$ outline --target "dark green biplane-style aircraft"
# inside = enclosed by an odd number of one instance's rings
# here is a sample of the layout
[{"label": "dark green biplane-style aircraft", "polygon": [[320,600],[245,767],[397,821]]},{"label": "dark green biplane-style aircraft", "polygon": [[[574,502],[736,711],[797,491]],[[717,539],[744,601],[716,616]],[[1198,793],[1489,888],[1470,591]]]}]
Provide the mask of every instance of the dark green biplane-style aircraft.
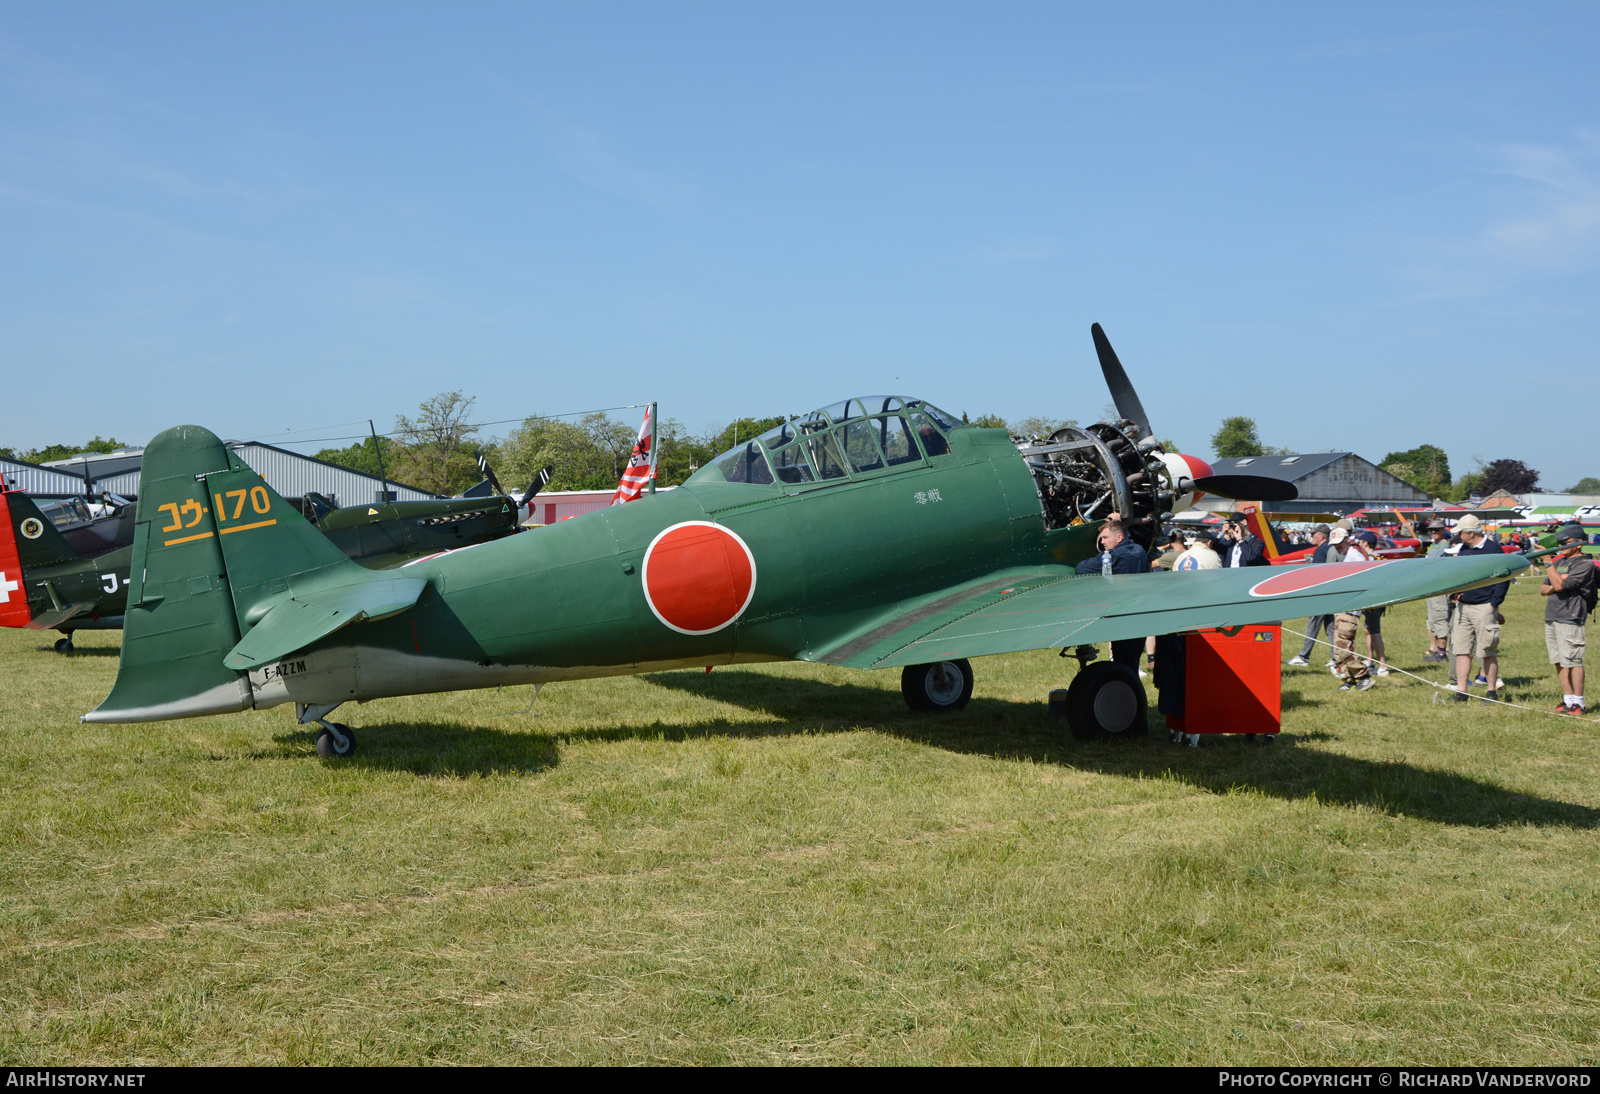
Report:
[{"label": "dark green biplane-style aircraft", "polygon": [[[915,709],[963,707],[973,690],[970,657],[1281,619],[1380,605],[1501,580],[1528,565],[1518,555],[1104,577],[1075,575],[1071,564],[1092,554],[1102,518],[1114,508],[1144,544],[1177,497],[1198,487],[1226,493],[1229,484],[1187,475],[1160,447],[1099,326],[1095,340],[1122,419],[1019,444],[1002,430],[971,427],[915,397],[852,398],[786,423],[701,467],[684,486],[519,535],[377,572],[353,564],[204,428],[180,425],[157,436],[146,450],[121,664],[112,693],[84,720],[113,723],[189,717],[295,703],[299,722],[319,724],[318,753],[345,756],[356,746],[352,730],[327,718],[341,704],[389,696],[790,659],[861,668],[901,668],[904,695]],[[1100,661],[1079,672],[1072,687],[1100,734],[1136,733],[1144,724],[1144,690],[1129,668]]]},{"label": "dark green biplane-style aircraft", "polygon": [[[135,506],[128,502],[119,513],[86,524],[72,519],[59,526],[25,492],[0,492],[5,514],[0,514],[0,565],[12,550],[17,558],[12,566],[27,612],[4,612],[14,593],[0,589],[0,621],[5,625],[64,632],[54,649],[70,654],[75,630],[122,629],[134,557]],[[493,495],[385,503],[338,508],[320,495],[309,494],[310,522],[346,556],[367,568],[386,569],[413,558],[497,539],[518,531],[520,505],[507,497],[485,466]],[[215,503],[224,510],[248,511],[248,493],[244,491]],[[523,504],[548,480],[548,469],[533,480]],[[171,519],[184,519],[194,511],[177,508]],[[120,531],[121,543],[109,536]]]}]

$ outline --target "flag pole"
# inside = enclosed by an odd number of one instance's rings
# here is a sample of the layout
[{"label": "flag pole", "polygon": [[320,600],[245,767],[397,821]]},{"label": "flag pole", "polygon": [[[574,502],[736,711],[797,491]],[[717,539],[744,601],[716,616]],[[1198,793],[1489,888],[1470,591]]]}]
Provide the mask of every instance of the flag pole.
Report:
[{"label": "flag pole", "polygon": [[656,490],[656,474],[660,428],[660,424],[657,417],[657,402],[650,403],[651,439],[650,468],[648,483],[648,491],[652,496]]}]

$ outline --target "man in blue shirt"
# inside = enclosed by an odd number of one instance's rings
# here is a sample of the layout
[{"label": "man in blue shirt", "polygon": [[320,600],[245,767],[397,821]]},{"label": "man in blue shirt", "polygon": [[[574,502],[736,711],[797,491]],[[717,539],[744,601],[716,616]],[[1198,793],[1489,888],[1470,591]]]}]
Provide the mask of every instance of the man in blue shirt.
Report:
[{"label": "man in blue shirt", "polygon": [[[1125,527],[1118,514],[1113,513],[1101,529],[1097,541],[1101,553],[1079,562],[1074,571],[1079,574],[1099,574],[1105,576],[1117,574],[1148,573],[1151,568],[1147,552],[1127,536]],[[1139,655],[1144,645],[1144,638],[1135,638],[1111,643],[1111,659],[1137,672]]]}]

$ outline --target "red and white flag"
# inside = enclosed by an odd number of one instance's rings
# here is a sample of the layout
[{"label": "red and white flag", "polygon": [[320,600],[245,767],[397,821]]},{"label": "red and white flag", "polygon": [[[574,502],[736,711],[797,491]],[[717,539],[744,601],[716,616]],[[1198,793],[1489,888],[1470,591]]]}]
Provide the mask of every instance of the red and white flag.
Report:
[{"label": "red and white flag", "polygon": [[638,498],[647,485],[655,477],[654,414],[655,404],[651,404],[647,411],[640,433],[610,505],[621,504]]}]

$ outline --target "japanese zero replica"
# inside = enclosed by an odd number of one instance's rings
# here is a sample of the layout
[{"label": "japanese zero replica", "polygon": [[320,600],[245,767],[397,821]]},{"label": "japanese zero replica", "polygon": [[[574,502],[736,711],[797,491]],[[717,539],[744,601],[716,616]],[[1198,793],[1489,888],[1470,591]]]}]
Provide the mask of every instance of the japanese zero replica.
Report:
[{"label": "japanese zero replica", "polygon": [[[970,657],[1269,621],[1388,604],[1505,579],[1528,565],[1519,555],[1117,576],[1074,575],[1073,564],[1096,553],[1096,533],[1109,513],[1120,513],[1133,539],[1147,547],[1164,514],[1197,490],[1258,499],[1276,484],[1237,476],[1218,482],[1198,460],[1164,452],[1098,324],[1094,338],[1121,420],[1059,430],[1045,441],[1017,444],[1003,430],[972,427],[915,397],[854,398],[790,421],[708,463],[682,487],[524,533],[375,572],[353,562],[205,428],[181,425],[159,434],[145,450],[119,670],[113,690],[86,721],[134,722],[224,713],[294,702],[300,723],[319,723],[318,753],[345,756],[356,744],[350,727],[327,719],[341,704],[399,695],[787,659],[861,668],[901,668],[906,701],[919,710],[959,709],[973,693]],[[1101,661],[1076,674],[1103,734],[1144,726],[1144,689],[1130,669]]]}]

